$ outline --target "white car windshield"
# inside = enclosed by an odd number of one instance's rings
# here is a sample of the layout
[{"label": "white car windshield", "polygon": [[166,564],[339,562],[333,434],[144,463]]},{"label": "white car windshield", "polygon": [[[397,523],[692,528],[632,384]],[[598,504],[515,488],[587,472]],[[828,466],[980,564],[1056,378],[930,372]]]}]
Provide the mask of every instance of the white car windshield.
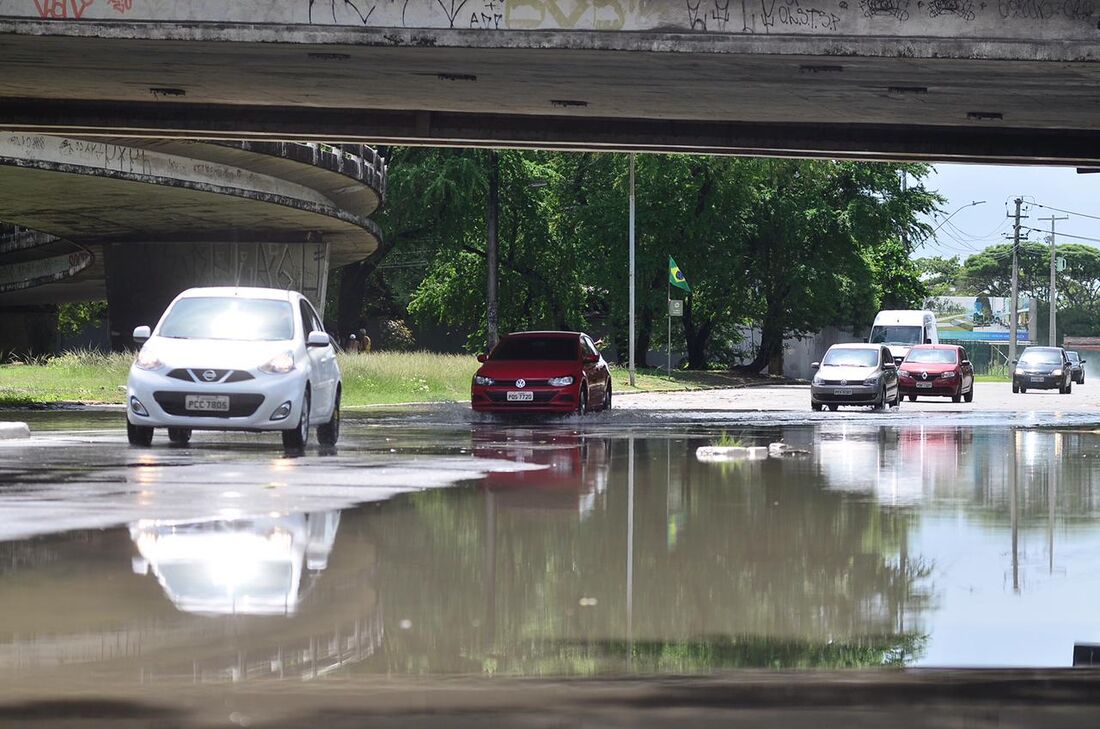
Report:
[{"label": "white car windshield", "polygon": [[823,366],[840,366],[873,367],[879,365],[879,351],[870,349],[831,349],[826,355],[823,361]]},{"label": "white car windshield", "polygon": [[159,336],[180,339],[204,339],[250,341],[273,341],[290,340],[293,336],[293,310],[289,302],[266,299],[244,299],[233,297],[197,297],[181,299],[174,305],[160,328]]},{"label": "white car windshield", "polygon": [[915,349],[910,351],[906,359],[906,363],[933,364],[953,364],[957,363],[957,355],[955,350],[936,349],[922,350]]},{"label": "white car windshield", "polygon": [[896,344],[909,345],[922,343],[923,328],[919,326],[911,326],[892,325],[888,326],[873,326],[869,341],[878,344]]},{"label": "white car windshield", "polygon": [[1024,352],[1020,359],[1020,364],[1033,365],[1057,365],[1062,364],[1062,360],[1061,353],[1056,350],[1030,350]]}]

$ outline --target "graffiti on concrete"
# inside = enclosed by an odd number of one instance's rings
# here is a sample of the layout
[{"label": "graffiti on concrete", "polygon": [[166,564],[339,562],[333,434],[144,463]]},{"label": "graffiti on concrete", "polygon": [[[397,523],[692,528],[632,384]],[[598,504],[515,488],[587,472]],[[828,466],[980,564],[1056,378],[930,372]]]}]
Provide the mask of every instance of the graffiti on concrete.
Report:
[{"label": "graffiti on concrete", "polygon": [[929,16],[935,18],[941,15],[953,15],[964,20],[969,22],[975,19],[976,15],[973,0],[930,0],[928,4]]},{"label": "graffiti on concrete", "polygon": [[[352,0],[328,0],[327,9],[331,14],[333,24],[341,24],[345,21],[352,21],[357,20],[365,26],[377,7],[372,3],[365,13],[361,10],[360,3],[365,9],[367,4],[361,1],[357,3]],[[308,0],[307,14],[310,23],[314,23],[314,7],[325,4],[323,0]]]},{"label": "graffiti on concrete", "polygon": [[47,284],[73,276],[91,265],[95,258],[87,249],[74,252],[45,258],[0,265],[0,293],[8,292]]},{"label": "graffiti on concrete", "polygon": [[471,13],[469,27],[477,29],[484,29],[499,30],[502,26],[504,19],[503,11],[504,5],[502,1],[494,0],[486,0],[481,8],[477,8]]},{"label": "graffiti on concrete", "polygon": [[789,32],[794,28],[801,28],[814,31],[837,32],[840,17],[834,13],[821,7],[816,7],[808,3],[804,4],[797,0],[762,0],[762,21],[766,31],[778,26],[782,31]]},{"label": "graffiti on concrete", "polygon": [[0,16],[53,21],[232,23],[263,25],[310,25],[365,28],[462,29],[501,31],[643,31],[733,34],[776,33],[799,35],[897,35],[903,23],[907,34],[952,38],[965,28],[981,27],[983,36],[1034,38],[1033,25],[1042,22],[1045,33],[1059,33],[1060,39],[1095,39],[1099,0],[811,0],[739,0],[739,5],[733,0],[235,0],[229,3],[212,0],[0,0]]},{"label": "graffiti on concrete", "polygon": [[902,21],[908,20],[910,16],[909,9],[910,0],[860,0],[860,6],[865,16],[869,18],[881,16],[892,17],[897,20]]},{"label": "graffiti on concrete", "polygon": [[94,0],[33,0],[35,6],[40,17],[44,19],[81,19],[89,7],[93,5]]}]

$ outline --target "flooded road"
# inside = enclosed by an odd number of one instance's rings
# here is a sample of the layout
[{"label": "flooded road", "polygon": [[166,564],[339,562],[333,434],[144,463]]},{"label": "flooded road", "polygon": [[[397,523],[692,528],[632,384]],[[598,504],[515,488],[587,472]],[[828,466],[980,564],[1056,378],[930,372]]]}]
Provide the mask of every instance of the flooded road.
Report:
[{"label": "flooded road", "polygon": [[[48,414],[37,416],[34,440],[0,447],[0,679],[6,686],[161,687],[313,679],[362,681],[372,677],[708,675],[738,669],[844,669],[1071,666],[1075,643],[1100,643],[1095,607],[1100,591],[1100,433],[1090,428],[1030,428],[851,419],[797,424],[663,425],[601,421],[548,424],[447,423],[447,416],[349,419],[339,449],[288,459],[270,438],[198,433],[191,447],[127,448],[115,414]],[[696,459],[696,449],[723,440],[748,445],[787,444],[788,456],[713,464]]]}]

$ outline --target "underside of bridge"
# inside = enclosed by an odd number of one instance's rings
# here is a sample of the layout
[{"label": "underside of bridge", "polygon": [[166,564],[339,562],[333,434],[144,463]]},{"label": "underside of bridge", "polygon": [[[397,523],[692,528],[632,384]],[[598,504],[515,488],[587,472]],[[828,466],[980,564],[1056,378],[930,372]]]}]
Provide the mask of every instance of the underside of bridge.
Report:
[{"label": "underside of bridge", "polygon": [[130,333],[136,325],[154,324],[173,297],[185,288],[203,285],[267,286],[302,291],[323,311],[329,268],[360,260],[375,251],[381,234],[369,216],[384,199],[385,163],[370,148],[254,142],[208,142],[72,137],[26,133],[0,133],[0,351],[50,351],[48,329],[58,303],[107,299],[111,342],[116,349],[131,346]]},{"label": "underside of bridge", "polygon": [[102,2],[41,3],[8,0],[0,9],[0,128],[71,134],[262,139],[723,153],[1084,165],[1100,164],[1100,81],[1098,7],[1092,0],[741,0],[540,0],[471,0],[383,2],[260,0],[230,4],[141,0],[121,4]]}]

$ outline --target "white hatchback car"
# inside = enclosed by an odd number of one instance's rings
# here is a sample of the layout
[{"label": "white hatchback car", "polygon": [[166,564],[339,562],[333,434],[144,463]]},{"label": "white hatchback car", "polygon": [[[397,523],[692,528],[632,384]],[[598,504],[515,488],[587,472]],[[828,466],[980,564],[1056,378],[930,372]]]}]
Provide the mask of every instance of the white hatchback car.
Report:
[{"label": "white hatchback car", "polygon": [[335,444],[339,434],[342,383],[334,346],[311,303],[298,292],[259,288],[216,287],[188,289],[175,298],[152,333],[147,325],[134,329],[134,340],[142,345],[128,376],[127,431],[131,445],[149,446],[156,427],[167,427],[170,442],[187,443],[194,429],[213,430],[281,431],[284,447],[298,450],[307,444],[310,426],[316,424],[318,441],[326,445]]}]

